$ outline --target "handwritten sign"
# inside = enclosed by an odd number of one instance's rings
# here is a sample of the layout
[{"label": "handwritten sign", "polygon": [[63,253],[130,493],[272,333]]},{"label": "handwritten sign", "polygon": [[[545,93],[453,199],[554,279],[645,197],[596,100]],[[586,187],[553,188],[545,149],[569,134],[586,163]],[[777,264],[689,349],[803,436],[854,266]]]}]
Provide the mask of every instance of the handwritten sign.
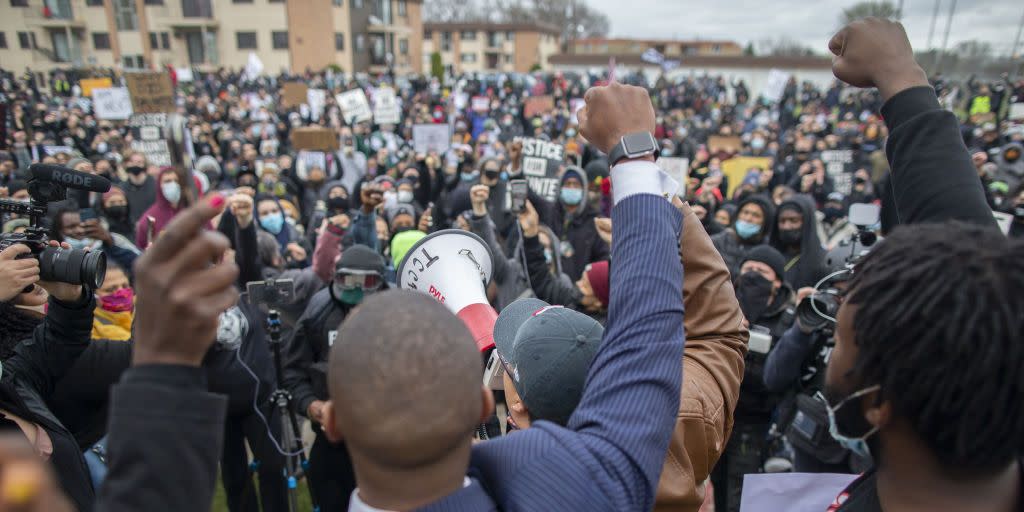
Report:
[{"label": "handwritten sign", "polygon": [[848,196],[852,191],[853,155],[852,150],[827,150],[821,152],[821,158],[825,165],[827,174],[833,179],[834,186],[834,190]]},{"label": "handwritten sign", "polygon": [[158,113],[135,113],[130,118],[128,124],[132,134],[131,150],[145,154],[148,164],[160,166],[172,166],[171,156],[164,132],[167,122],[168,114]]},{"label": "handwritten sign", "polygon": [[307,97],[308,85],[302,82],[285,82],[282,87],[281,97],[283,105],[287,107],[294,107],[304,103],[307,101]]},{"label": "handwritten sign", "polygon": [[489,99],[485,96],[474,96],[472,99],[472,111],[479,113],[485,113],[489,112],[490,108],[490,104]]},{"label": "handwritten sign", "polygon": [[93,108],[98,119],[120,120],[129,118],[133,112],[131,99],[127,88],[96,88],[92,89]]},{"label": "handwritten sign", "polygon": [[1024,103],[1014,103],[1009,106],[1008,119],[1016,121],[1024,121]]},{"label": "handwritten sign", "polygon": [[728,197],[732,197],[734,191],[741,184],[743,179],[751,169],[766,169],[770,167],[772,160],[770,157],[734,157],[722,162],[722,172],[728,179],[729,187],[727,193]]},{"label": "handwritten sign", "polygon": [[534,96],[525,98],[524,103],[524,114],[527,118],[546,113],[554,109],[554,101],[553,97],[549,95],[543,96]]},{"label": "handwritten sign", "polygon": [[373,112],[374,122],[378,124],[398,124],[400,121],[400,109],[397,102],[394,90],[390,88],[385,87],[377,90],[374,96],[374,108]]},{"label": "handwritten sign", "polygon": [[559,174],[564,160],[564,149],[562,145],[534,138],[522,138],[523,148],[522,165],[522,171],[527,180],[530,187],[537,194],[549,200],[554,200],[558,193]]},{"label": "handwritten sign", "polygon": [[176,110],[174,92],[170,77],[167,73],[125,73],[125,80],[130,95],[133,111],[138,114],[161,113],[170,113]]},{"label": "handwritten sign", "polygon": [[93,89],[100,88],[108,88],[112,87],[112,79],[105,77],[100,78],[94,78],[82,79],[78,82],[82,90],[82,96],[91,97]]},{"label": "handwritten sign", "polygon": [[341,108],[343,115],[346,124],[351,125],[361,122],[370,120],[374,117],[363,89],[354,89],[335,96],[336,101]]},{"label": "handwritten sign", "polygon": [[423,154],[433,151],[440,153],[447,151],[450,146],[451,141],[449,125],[445,124],[417,124],[413,126],[413,133],[414,149],[416,153]]},{"label": "handwritten sign", "polygon": [[763,97],[773,103],[780,101],[784,94],[785,90],[790,78],[790,74],[777,69],[771,69],[769,73],[768,81],[762,93]]}]

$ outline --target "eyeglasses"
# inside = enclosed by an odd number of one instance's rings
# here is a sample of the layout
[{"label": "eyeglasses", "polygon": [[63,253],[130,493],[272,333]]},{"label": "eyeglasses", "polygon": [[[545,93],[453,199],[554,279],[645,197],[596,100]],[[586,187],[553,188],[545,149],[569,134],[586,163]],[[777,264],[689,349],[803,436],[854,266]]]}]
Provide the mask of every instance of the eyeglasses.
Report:
[{"label": "eyeglasses", "polygon": [[377,272],[370,270],[348,269],[342,268],[337,271],[334,280],[342,289],[349,290],[353,289],[376,290],[382,286],[383,282],[383,277]]}]

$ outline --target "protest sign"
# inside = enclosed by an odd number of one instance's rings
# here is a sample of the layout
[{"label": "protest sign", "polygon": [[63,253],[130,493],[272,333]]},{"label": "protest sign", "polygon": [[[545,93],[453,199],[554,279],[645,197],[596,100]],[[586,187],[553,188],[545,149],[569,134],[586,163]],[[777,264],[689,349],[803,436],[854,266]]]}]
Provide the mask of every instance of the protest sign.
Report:
[{"label": "protest sign", "polygon": [[337,150],[339,146],[337,137],[333,131],[327,128],[314,126],[296,128],[291,131],[291,142],[294,149],[302,150],[332,151]]},{"label": "protest sign", "polygon": [[769,77],[762,94],[767,100],[774,103],[780,101],[784,93],[790,78],[790,74],[777,69],[771,69],[769,73]]},{"label": "protest sign", "polygon": [[530,187],[534,192],[548,200],[554,200],[558,194],[559,173],[564,160],[564,149],[562,145],[534,138],[521,138],[523,144],[521,169],[528,182]]},{"label": "protest sign", "polygon": [[140,73],[125,73],[125,80],[130,96],[134,114],[146,114],[169,113],[176,111],[174,90],[168,73],[150,73],[142,72]]},{"label": "protest sign", "polygon": [[474,96],[472,99],[472,111],[479,113],[485,113],[489,112],[490,108],[490,103],[489,99],[485,96]]},{"label": "protest sign", "polygon": [[128,123],[132,134],[131,150],[145,154],[148,164],[159,166],[171,166],[172,162],[164,131],[167,124],[167,114],[161,113],[135,113],[130,118]]},{"label": "protest sign", "polygon": [[789,512],[821,512],[828,510],[838,496],[858,475],[853,474],[807,473],[774,473],[770,474],[749,474],[744,476],[740,512],[775,512],[783,510]]},{"label": "protest sign", "polygon": [[450,146],[451,141],[449,124],[417,124],[413,126],[413,133],[414,149],[417,154],[425,154],[432,151],[440,153],[447,151]]},{"label": "protest sign", "polygon": [[178,68],[175,68],[175,73],[178,83],[185,83],[194,81],[194,77],[193,73],[192,68],[188,67],[182,67]]},{"label": "protest sign", "polygon": [[305,181],[308,177],[308,173],[312,168],[317,167],[323,170],[327,170],[327,164],[326,153],[319,151],[303,151],[298,152],[295,159],[295,166],[296,174],[301,180]]},{"label": "protest sign", "polygon": [[93,89],[102,88],[108,88],[112,87],[112,79],[104,77],[102,78],[96,78],[82,79],[79,81],[79,85],[82,90],[82,95],[86,97],[91,97]]},{"label": "protest sign", "polygon": [[750,169],[766,169],[770,168],[772,160],[770,157],[733,157],[722,162],[722,172],[728,179],[728,188],[727,193],[728,197],[732,197],[734,190],[741,184],[743,179]]},{"label": "protest sign", "polygon": [[70,146],[58,145],[47,145],[43,146],[43,150],[44,154],[48,156],[52,156],[64,153],[69,154],[73,154],[74,150]]},{"label": "protest sign", "polygon": [[839,192],[845,195],[849,195],[852,190],[852,176],[854,171],[853,166],[853,150],[827,150],[821,152],[821,158],[825,165],[827,175],[832,178],[834,186],[834,191]]},{"label": "protest sign", "polygon": [[657,160],[658,166],[678,183],[679,187],[675,193],[681,197],[685,197],[688,173],[689,159],[677,157],[662,157]]},{"label": "protest sign", "polygon": [[720,151],[723,151],[731,153],[738,153],[742,146],[742,139],[737,136],[729,136],[713,135],[708,137],[708,148],[711,153],[716,153]]},{"label": "protest sign", "polygon": [[314,122],[319,121],[324,107],[326,103],[326,97],[327,91],[322,89],[308,89],[307,92],[306,103],[309,109],[311,118]]},{"label": "protest sign", "polygon": [[302,82],[285,82],[282,87],[281,97],[283,105],[287,107],[295,107],[306,102],[307,100],[308,85]]},{"label": "protest sign", "polygon": [[1016,121],[1024,121],[1024,103],[1014,103],[1009,106],[1008,119]]},{"label": "protest sign", "polygon": [[524,115],[528,118],[546,113],[554,109],[554,101],[553,97],[549,95],[543,96],[535,96],[524,98]]},{"label": "protest sign", "polygon": [[363,90],[359,89],[355,89],[342,93],[338,94],[335,98],[342,111],[345,123],[349,125],[354,125],[355,123],[372,120],[373,116],[367,99]]},{"label": "protest sign", "polygon": [[95,114],[98,119],[102,119],[121,120],[129,118],[133,113],[131,100],[127,88],[92,88],[93,107]]},{"label": "protest sign", "polygon": [[400,111],[395,94],[394,89],[384,87],[377,90],[373,97],[374,103],[373,117],[376,124],[398,124],[400,121]]}]

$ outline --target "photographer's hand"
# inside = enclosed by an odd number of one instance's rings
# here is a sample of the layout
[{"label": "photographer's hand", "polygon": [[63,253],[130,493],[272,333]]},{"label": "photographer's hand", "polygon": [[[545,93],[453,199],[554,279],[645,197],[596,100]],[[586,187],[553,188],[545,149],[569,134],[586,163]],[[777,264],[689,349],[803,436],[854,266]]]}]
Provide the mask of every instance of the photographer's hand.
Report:
[{"label": "photographer's hand", "polygon": [[28,286],[38,281],[40,272],[38,260],[34,258],[15,259],[32,251],[27,245],[17,243],[0,252],[0,301],[9,301],[19,294]]},{"label": "photographer's hand", "polygon": [[[73,303],[77,302],[82,298],[83,292],[83,286],[79,285],[61,282],[39,281],[37,284],[48,292],[50,296],[67,303]],[[51,240],[48,244],[52,247],[60,247],[65,250],[71,250],[70,245],[66,242],[58,244],[56,241]]]},{"label": "photographer's hand", "polygon": [[136,260],[134,274],[136,278],[135,349],[133,353],[133,365],[164,364],[199,366],[206,352],[216,338],[219,315],[237,301],[238,293],[234,286],[239,270],[233,259],[225,259],[224,255],[230,244],[226,237],[215,231],[206,231],[203,227],[224,208],[225,200],[220,194],[180,212],[163,231],[152,247]]}]

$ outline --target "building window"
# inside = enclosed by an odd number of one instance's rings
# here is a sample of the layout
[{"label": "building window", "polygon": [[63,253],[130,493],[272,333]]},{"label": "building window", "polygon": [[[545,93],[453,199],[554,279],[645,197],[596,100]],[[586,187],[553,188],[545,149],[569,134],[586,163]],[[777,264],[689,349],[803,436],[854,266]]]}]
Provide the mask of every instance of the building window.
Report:
[{"label": "building window", "polygon": [[246,49],[257,49],[257,36],[256,32],[236,32],[236,39],[237,49],[241,50]]},{"label": "building window", "polygon": [[160,6],[164,5],[164,1],[162,0],[144,0],[144,4],[147,5],[151,5]]},{"label": "building window", "polygon": [[158,35],[156,32],[149,32],[149,40],[150,48],[155,50],[159,50],[159,46]]},{"label": "building window", "polygon": [[432,39],[432,30],[428,30],[430,29],[424,31],[424,39]]},{"label": "building window", "polygon": [[131,69],[139,69],[144,68],[144,60],[142,55],[130,55],[122,57],[122,61],[123,67]]},{"label": "building window", "polygon": [[272,34],[272,45],[273,49],[289,49],[288,35],[288,31],[273,31]]},{"label": "building window", "polygon": [[343,7],[343,0],[332,0],[332,2],[333,6],[338,7]]},{"label": "building window", "polygon": [[441,49],[446,52],[451,51],[451,41],[452,37],[450,32],[444,31],[446,32],[442,32],[441,43]]},{"label": "building window", "polygon": [[503,59],[506,64],[511,64],[513,59],[512,60],[512,55],[508,54],[504,54],[506,55],[503,55]]},{"label": "building window", "polygon": [[119,31],[133,31],[137,29],[137,17],[135,0],[114,0],[113,4],[115,14],[116,26]]},{"label": "building window", "polygon": [[17,35],[20,49],[32,49],[30,43],[29,32],[17,32]]},{"label": "building window", "polygon": [[160,32],[161,45],[162,49],[166,50],[170,50],[170,36],[169,32]]},{"label": "building window", "polygon": [[363,7],[363,0],[352,0],[352,7],[355,9],[362,9]]},{"label": "building window", "polygon": [[232,3],[253,3],[253,0],[232,0]]},{"label": "building window", "polygon": [[335,45],[336,51],[344,51],[345,47],[345,37],[343,33],[337,32],[339,33],[335,33]]},{"label": "building window", "polygon": [[399,42],[399,53],[402,55],[408,55],[409,51],[409,49],[408,40],[404,39],[400,39]]},{"label": "building window", "polygon": [[477,60],[477,55],[473,53],[463,53],[460,57],[461,62],[466,63],[475,63]]},{"label": "building window", "polygon": [[28,0],[11,0],[10,3],[12,7],[28,7]]},{"label": "building window", "polygon": [[109,33],[105,32],[94,32],[92,35],[93,47],[97,50],[107,50],[111,49],[111,45],[110,40]]},{"label": "building window", "polygon": [[6,33],[4,32],[0,32],[0,49],[7,49],[8,47],[7,41],[6,38]]},{"label": "building window", "polygon": [[407,0],[398,0],[397,8],[398,12],[398,15],[403,17],[407,16]]},{"label": "building window", "polygon": [[365,47],[365,38],[363,34],[355,34],[354,37],[354,51],[364,51]]},{"label": "building window", "polygon": [[193,17],[212,18],[212,6],[210,0],[182,0],[182,9],[183,17]]},{"label": "building window", "polygon": [[476,39],[476,32],[474,31],[461,31],[460,34],[460,39],[465,41],[474,40]]},{"label": "building window", "polygon": [[102,7],[103,5],[103,0],[86,0],[86,6],[93,7]]}]

